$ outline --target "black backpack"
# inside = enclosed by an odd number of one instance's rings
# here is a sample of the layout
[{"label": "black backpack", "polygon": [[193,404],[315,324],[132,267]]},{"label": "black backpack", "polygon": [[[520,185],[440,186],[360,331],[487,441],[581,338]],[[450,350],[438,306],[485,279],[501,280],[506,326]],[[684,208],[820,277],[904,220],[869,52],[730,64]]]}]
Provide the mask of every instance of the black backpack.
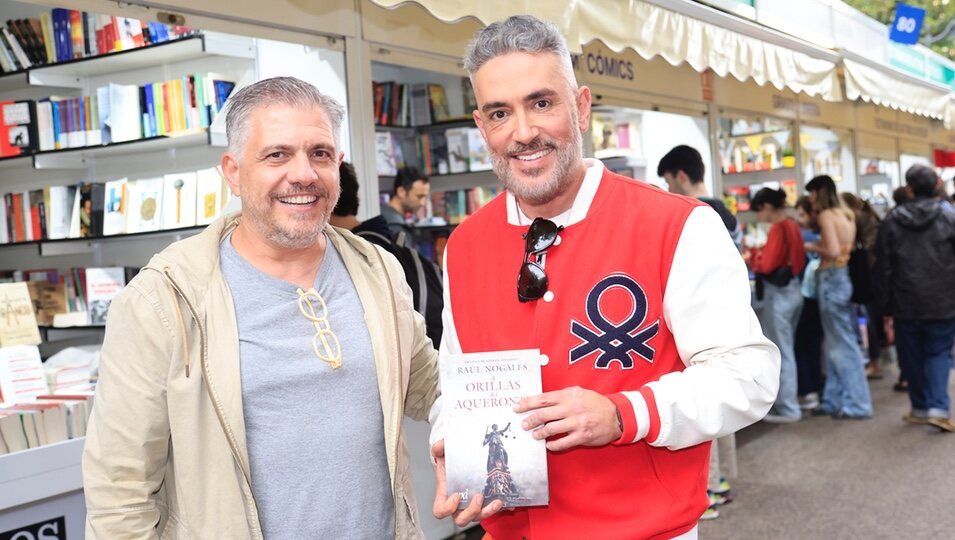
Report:
[{"label": "black backpack", "polygon": [[434,262],[422,257],[416,250],[393,243],[390,239],[381,234],[371,231],[361,231],[356,234],[366,240],[383,248],[395,256],[404,271],[406,280],[412,290],[415,309],[425,317],[427,334],[436,349],[440,344],[442,329],[443,294],[443,283],[441,271]]}]

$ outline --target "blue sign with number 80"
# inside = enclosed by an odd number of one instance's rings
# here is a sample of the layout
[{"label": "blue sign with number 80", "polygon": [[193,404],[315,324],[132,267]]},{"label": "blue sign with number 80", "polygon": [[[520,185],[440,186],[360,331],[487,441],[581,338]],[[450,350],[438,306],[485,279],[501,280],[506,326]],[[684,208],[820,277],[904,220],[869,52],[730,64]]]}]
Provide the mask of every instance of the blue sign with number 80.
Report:
[{"label": "blue sign with number 80", "polygon": [[914,44],[918,42],[921,28],[925,15],[925,9],[899,3],[896,7],[895,19],[890,30],[889,40],[905,44]]}]

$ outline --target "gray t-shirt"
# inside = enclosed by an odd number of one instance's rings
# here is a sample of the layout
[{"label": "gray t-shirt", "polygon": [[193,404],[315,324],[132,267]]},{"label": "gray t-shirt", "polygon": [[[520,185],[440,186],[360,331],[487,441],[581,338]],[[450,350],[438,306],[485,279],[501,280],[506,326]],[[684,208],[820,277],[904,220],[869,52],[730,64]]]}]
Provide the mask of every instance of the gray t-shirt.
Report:
[{"label": "gray t-shirt", "polygon": [[[341,258],[330,241],[313,287],[327,304],[328,324],[340,341],[342,364],[337,370],[317,357],[312,344],[317,328],[300,310],[298,287],[260,272],[234,250],[229,236],[220,246],[220,264],[235,303],[239,342],[243,407],[253,490],[258,506],[262,528],[267,539],[332,538],[381,539],[394,535],[394,505],[386,454],[382,413],[373,350],[358,292]],[[320,303],[311,301],[317,316],[322,317]]]}]

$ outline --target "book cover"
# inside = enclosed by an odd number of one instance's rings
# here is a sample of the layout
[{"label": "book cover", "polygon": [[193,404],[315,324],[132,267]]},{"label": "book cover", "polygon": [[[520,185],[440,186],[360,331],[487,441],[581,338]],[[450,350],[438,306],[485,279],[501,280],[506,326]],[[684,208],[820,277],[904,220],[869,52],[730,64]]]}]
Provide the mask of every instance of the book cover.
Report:
[{"label": "book cover", "polygon": [[467,128],[468,145],[469,153],[469,168],[471,172],[491,170],[492,168],[491,156],[479,128]]},{"label": "book cover", "polygon": [[446,131],[445,134],[447,147],[449,171],[451,173],[459,173],[468,172],[470,159],[468,132],[468,128],[454,128]]},{"label": "book cover", "polygon": [[84,25],[82,19],[82,13],[77,10],[69,10],[70,34],[71,46],[73,58],[83,58],[85,53]]},{"label": "book cover", "polygon": [[142,127],[138,85],[121,85],[110,82],[108,91],[109,111],[108,115],[109,119],[111,142],[119,142],[138,139],[142,137]]},{"label": "book cover", "polygon": [[0,106],[0,157],[9,157],[32,153],[36,148],[36,139],[35,104],[31,101],[1,101]]},{"label": "book cover", "polygon": [[126,284],[125,267],[115,267],[99,268],[91,267],[85,269],[86,281],[86,297],[91,325],[102,325],[106,323],[109,306],[112,300]]},{"label": "book cover", "polygon": [[506,507],[546,505],[549,500],[545,441],[536,439],[521,427],[521,420],[530,413],[516,414],[512,407],[522,399],[541,393],[540,352],[535,349],[454,355],[442,355],[440,362],[440,376],[444,405],[447,411],[445,439],[445,456],[448,494],[459,493],[461,497],[460,509],[466,507],[477,493],[485,496],[485,505],[495,500],[501,500]]},{"label": "book cover", "polygon": [[128,198],[128,178],[123,178],[106,182],[103,203],[103,224],[102,235],[106,236],[110,235],[123,234],[127,232],[127,223],[129,199]]},{"label": "book cover", "polygon": [[48,394],[49,390],[44,373],[38,347],[34,345],[18,345],[0,348],[0,404],[9,405],[26,401],[32,401],[36,396]]},{"label": "book cover", "polygon": [[397,161],[395,151],[395,143],[392,132],[376,132],[375,136],[376,156],[376,170],[378,175],[383,176],[395,176],[397,173]]},{"label": "book cover", "polygon": [[169,229],[194,226],[196,217],[197,187],[197,176],[195,172],[186,172],[188,173],[168,174],[164,176],[162,211],[162,229]]},{"label": "book cover", "polygon": [[423,83],[420,83],[411,85],[411,126],[426,126],[432,124],[431,110],[428,91],[428,85]]},{"label": "book cover", "polygon": [[128,224],[127,231],[131,233],[160,230],[162,223],[162,211],[161,204],[163,200],[162,196],[164,185],[164,177],[139,179],[132,183],[129,189],[130,206],[127,220]]},{"label": "book cover", "polygon": [[447,98],[444,87],[439,84],[428,84],[428,91],[431,107],[431,116],[434,123],[448,120],[450,116],[449,108]]},{"label": "book cover", "polygon": [[61,282],[53,283],[46,281],[28,281],[27,283],[31,298],[34,306],[36,318],[38,325],[49,326],[53,324],[54,317],[58,314],[68,312],[67,300],[65,283]]},{"label": "book cover", "polygon": [[27,284],[24,282],[0,283],[0,349],[20,345],[38,345],[41,341],[33,304]]},{"label": "book cover", "polygon": [[203,169],[196,172],[197,182],[196,225],[207,225],[216,219],[219,215],[222,205],[223,179],[216,167]]}]

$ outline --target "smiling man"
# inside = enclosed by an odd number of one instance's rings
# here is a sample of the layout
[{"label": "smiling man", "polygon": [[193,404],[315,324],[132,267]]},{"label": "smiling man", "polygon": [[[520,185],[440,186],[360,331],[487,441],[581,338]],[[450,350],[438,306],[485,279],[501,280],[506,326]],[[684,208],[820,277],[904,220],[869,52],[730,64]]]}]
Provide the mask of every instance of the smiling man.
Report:
[{"label": "smiling man", "polygon": [[432,446],[438,483],[434,512],[439,517],[454,515],[459,526],[478,520],[493,539],[616,538],[695,538],[697,520],[707,507],[706,472],[710,441],[762,418],[774,400],[778,384],[779,352],[762,334],[752,310],[746,268],[716,213],[702,202],[665,192],[607,171],[599,161],[582,158],[581,135],[589,126],[590,89],[577,85],[565,41],[554,26],[528,16],[518,16],[482,29],[470,44],[464,62],[473,83],[478,107],[473,116],[493,157],[494,170],[508,190],[457,227],[445,250],[446,293],[442,354],[537,349],[548,359],[542,369],[543,394],[525,398],[516,409],[527,413],[520,428],[548,442],[549,505],[503,512],[500,500],[484,506],[480,495],[458,512],[459,495],[446,495],[441,402],[432,409]]},{"label": "smiling man", "polygon": [[340,130],[345,111],[336,101],[296,78],[265,79],[230,96],[226,123],[229,148],[220,161],[229,188],[242,199],[243,212],[222,217],[197,236],[176,243],[157,255],[112,303],[107,325],[96,396],[83,462],[89,538],[336,538],[344,532],[355,538],[420,538],[400,414],[423,420],[437,395],[436,355],[398,263],[392,256],[349,233],[327,226],[339,196]]}]

